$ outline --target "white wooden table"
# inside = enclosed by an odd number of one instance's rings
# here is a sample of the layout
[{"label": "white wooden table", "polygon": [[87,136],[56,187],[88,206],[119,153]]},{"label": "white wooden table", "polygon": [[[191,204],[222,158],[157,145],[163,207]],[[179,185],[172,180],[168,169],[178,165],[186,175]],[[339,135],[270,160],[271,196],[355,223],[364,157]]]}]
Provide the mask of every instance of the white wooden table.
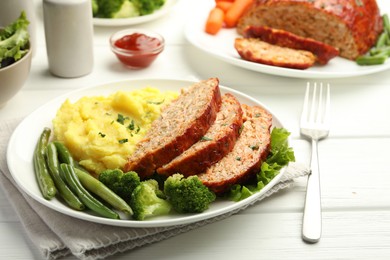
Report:
[{"label": "white wooden table", "polygon": [[[319,144],[322,188],[323,226],[322,238],[318,244],[306,244],[301,239],[301,224],[306,182],[305,178],[298,179],[294,188],[283,191],[240,213],[222,221],[186,233],[173,238],[114,257],[116,259],[304,259],[390,259],[390,172],[389,168],[390,126],[390,71],[384,72],[358,77],[326,80],[331,83],[332,109],[332,126],[330,136]],[[307,80],[273,76],[249,71],[227,64],[192,47],[185,39],[183,29],[189,12],[206,12],[200,8],[203,1],[187,1],[181,0],[169,14],[157,20],[138,26],[156,30],[165,36],[167,45],[165,50],[151,68],[131,72],[120,65],[109,49],[108,40],[111,33],[122,28],[111,28],[95,27],[95,65],[92,73],[84,77],[73,79],[63,79],[52,76],[48,71],[41,10],[37,10],[38,49],[32,63],[31,75],[24,87],[0,112],[0,120],[23,117],[53,98],[79,88],[100,83],[135,78],[178,78],[185,79],[219,77],[222,85],[237,89],[260,100],[274,111],[292,134],[292,142],[298,162],[308,163],[310,147],[308,142],[300,137],[298,121]],[[41,259],[41,255],[25,235],[23,228],[18,220],[12,207],[0,189],[0,259]],[[378,0],[380,7],[390,10],[390,3],[385,0]]]}]

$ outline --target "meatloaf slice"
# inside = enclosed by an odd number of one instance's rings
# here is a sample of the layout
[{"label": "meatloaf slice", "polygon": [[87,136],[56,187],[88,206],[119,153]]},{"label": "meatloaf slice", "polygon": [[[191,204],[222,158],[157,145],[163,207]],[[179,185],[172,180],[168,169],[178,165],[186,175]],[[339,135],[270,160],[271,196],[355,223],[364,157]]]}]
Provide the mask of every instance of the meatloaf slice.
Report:
[{"label": "meatloaf slice", "polygon": [[312,52],[316,57],[317,62],[321,64],[327,64],[329,60],[339,55],[339,51],[334,47],[324,43],[315,40],[310,38],[305,38],[283,30],[271,28],[266,26],[248,26],[244,31],[244,36],[247,38],[257,38],[268,43],[277,45],[278,46],[291,48],[293,49],[304,50]]},{"label": "meatloaf slice", "polygon": [[243,121],[243,114],[240,102],[231,94],[227,93],[222,96],[222,102],[221,107],[213,124],[201,139],[180,155],[167,164],[157,169],[157,173],[164,175],[171,175],[175,173],[180,173],[186,176],[193,175],[203,172],[210,166],[219,160],[232,150],[235,143],[239,135],[239,131]]},{"label": "meatloaf slice", "polygon": [[139,142],[135,151],[130,157],[124,168],[125,171],[136,171],[142,179],[152,175],[157,168],[167,163],[189,148],[189,147],[202,138],[212,124],[215,120],[221,104],[221,95],[219,87],[219,82],[217,78],[212,78],[194,84],[187,89],[183,89],[178,98],[165,107],[158,118],[153,122],[149,131],[141,142]]},{"label": "meatloaf slice", "polygon": [[243,34],[244,30],[249,26],[268,26],[272,28],[285,30],[305,38],[311,38],[335,47],[339,50],[342,57],[354,60],[360,55],[367,52],[375,43],[379,35],[383,29],[383,23],[378,6],[375,0],[312,0],[308,1],[298,0],[256,0],[246,13],[240,19],[237,26],[237,30],[239,34]]},{"label": "meatloaf slice", "polygon": [[234,46],[240,56],[245,60],[263,64],[281,67],[296,69],[306,69],[314,65],[316,58],[313,53],[307,51],[301,50],[297,50],[285,47],[282,47],[267,43],[256,38],[236,38]]},{"label": "meatloaf slice", "polygon": [[272,123],[272,115],[262,108],[257,106],[251,107],[244,104],[242,106],[246,120],[243,124],[242,131],[232,151],[229,153],[218,162],[214,164],[203,173],[197,175],[203,183],[205,185],[218,194],[221,194],[229,190],[232,185],[237,183],[241,183],[254,176],[260,169],[261,164],[264,162],[270,151],[270,130]]}]

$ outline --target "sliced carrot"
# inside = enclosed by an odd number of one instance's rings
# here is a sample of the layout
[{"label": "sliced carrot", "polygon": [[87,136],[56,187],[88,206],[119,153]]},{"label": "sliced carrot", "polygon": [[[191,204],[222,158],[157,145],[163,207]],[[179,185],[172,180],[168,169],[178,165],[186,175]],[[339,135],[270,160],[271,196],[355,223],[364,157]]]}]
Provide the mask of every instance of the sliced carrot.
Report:
[{"label": "sliced carrot", "polygon": [[218,2],[233,2],[236,0],[215,0],[216,5]]},{"label": "sliced carrot", "polygon": [[222,10],[226,13],[231,7],[233,4],[233,2],[224,0],[225,1],[219,0],[220,1],[216,2],[216,7],[220,8]]},{"label": "sliced carrot", "polygon": [[230,9],[226,12],[224,20],[226,27],[230,28],[236,26],[239,19],[244,13],[252,4],[254,0],[235,0]]},{"label": "sliced carrot", "polygon": [[217,34],[222,27],[224,22],[224,15],[225,15],[224,11],[219,8],[215,7],[214,8],[210,10],[209,15],[206,22],[205,29],[206,33],[212,34],[213,35]]}]

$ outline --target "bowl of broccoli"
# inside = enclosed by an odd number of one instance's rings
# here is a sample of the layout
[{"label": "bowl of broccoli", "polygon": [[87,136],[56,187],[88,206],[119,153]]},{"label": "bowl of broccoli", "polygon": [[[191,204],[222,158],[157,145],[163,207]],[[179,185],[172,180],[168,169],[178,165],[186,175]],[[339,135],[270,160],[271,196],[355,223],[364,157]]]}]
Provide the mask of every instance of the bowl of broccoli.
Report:
[{"label": "bowl of broccoli", "polygon": [[92,0],[92,12],[94,25],[101,26],[117,26],[132,25],[147,22],[158,18],[169,12],[173,6],[177,3],[178,0]]},{"label": "bowl of broccoli", "polygon": [[7,25],[0,25],[0,107],[4,106],[22,87],[27,79],[30,71],[32,55],[30,47],[30,37],[27,29],[29,22],[24,11],[23,11],[15,21]]},{"label": "bowl of broccoli", "polygon": [[107,18],[111,19],[122,18],[128,18],[151,14],[156,10],[160,9],[164,4],[166,0],[92,0],[92,6],[93,16],[99,18]]}]

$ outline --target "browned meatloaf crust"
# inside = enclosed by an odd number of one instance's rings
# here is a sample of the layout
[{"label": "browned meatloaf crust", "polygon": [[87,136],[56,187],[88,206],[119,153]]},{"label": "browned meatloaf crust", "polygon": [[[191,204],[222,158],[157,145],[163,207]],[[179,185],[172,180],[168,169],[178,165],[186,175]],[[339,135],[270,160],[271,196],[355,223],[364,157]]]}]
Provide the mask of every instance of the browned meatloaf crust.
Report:
[{"label": "browned meatloaf crust", "polygon": [[217,78],[212,78],[194,84],[187,89],[183,89],[179,97],[166,107],[163,110],[159,118],[153,122],[150,130],[142,141],[138,143],[136,151],[130,157],[124,168],[125,171],[136,171],[142,179],[152,175],[158,167],[160,167],[179,155],[204,136],[204,135],[215,120],[221,104],[221,95],[219,87],[219,82]]},{"label": "browned meatloaf crust", "polygon": [[316,58],[313,53],[307,51],[301,50],[297,50],[285,47],[282,47],[267,43],[258,39],[254,38],[236,38],[234,46],[240,56],[245,60],[263,64],[281,67],[296,69],[306,69],[314,65]]},{"label": "browned meatloaf crust", "polygon": [[233,184],[240,183],[254,176],[260,169],[261,164],[264,162],[269,153],[270,147],[270,129],[272,125],[272,115],[259,106],[251,107],[244,104],[242,106],[246,120],[243,125],[242,131],[232,151],[229,153],[218,162],[209,167],[204,173],[197,175],[203,183],[205,185],[218,194],[225,193]]},{"label": "browned meatloaf crust", "polygon": [[317,62],[321,64],[327,64],[329,60],[339,55],[339,51],[334,47],[324,43],[315,40],[310,38],[305,38],[283,30],[271,28],[266,26],[248,26],[244,31],[244,36],[247,38],[257,38],[268,43],[277,45],[278,46],[291,48],[293,49],[304,50],[312,52],[316,57]]},{"label": "browned meatloaf crust", "polygon": [[246,26],[266,26],[291,32],[302,37],[312,38],[318,41],[323,42],[336,48],[340,51],[340,56],[354,60],[360,55],[366,53],[375,43],[379,35],[383,29],[383,25],[378,6],[375,0],[314,0],[310,1],[294,0],[256,0],[246,13],[240,19],[237,26],[237,30],[239,34],[243,34]]},{"label": "browned meatloaf crust", "polygon": [[222,96],[222,102],[220,110],[214,123],[200,140],[170,162],[162,167],[157,169],[157,173],[165,175],[171,175],[175,173],[180,173],[185,176],[194,175],[203,172],[210,166],[219,160],[232,150],[235,143],[239,135],[239,131],[243,121],[243,114],[240,102],[231,94],[227,93]]}]

